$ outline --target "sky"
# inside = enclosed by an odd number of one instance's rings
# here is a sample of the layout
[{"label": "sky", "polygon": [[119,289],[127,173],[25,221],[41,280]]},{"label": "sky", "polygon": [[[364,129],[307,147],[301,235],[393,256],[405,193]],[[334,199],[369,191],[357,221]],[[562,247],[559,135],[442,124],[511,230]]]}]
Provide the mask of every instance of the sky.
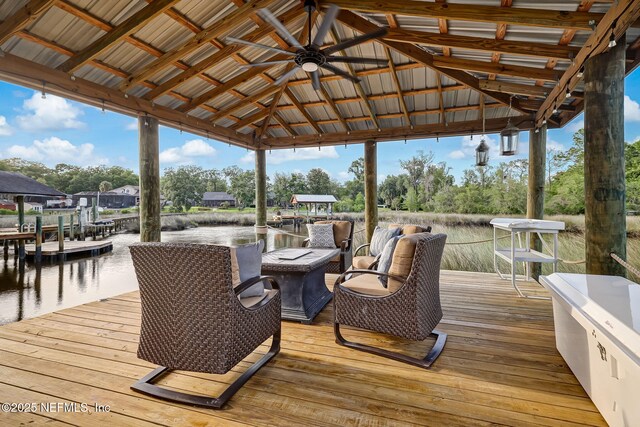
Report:
[{"label": "sky", "polygon": [[[137,122],[135,118],[107,111],[51,95],[42,96],[41,92],[6,83],[0,81],[0,154],[0,158],[18,157],[43,163],[51,167],[58,163],[67,163],[82,166],[97,165],[122,166],[138,172]],[[244,169],[254,169],[253,152],[211,139],[207,139],[184,132],[160,126],[160,169],[192,164],[208,169],[237,165]],[[420,150],[434,152],[434,162],[446,162],[458,183],[465,169],[475,166],[475,147],[480,143],[480,135],[472,137],[456,137],[433,139],[378,143],[378,165],[379,183],[387,176],[402,173],[399,161],[410,158]],[[313,168],[320,167],[340,183],[353,178],[347,171],[352,161],[363,155],[363,144],[355,145],[297,149],[295,153],[291,150],[274,150],[267,154],[267,170],[270,177],[276,172],[307,172]],[[625,81],[625,140],[630,143],[640,138],[640,72],[636,70]],[[582,113],[562,129],[548,131],[547,145],[548,149],[565,150],[571,146],[573,133],[584,126]],[[514,159],[498,156],[498,134],[487,135],[486,140],[490,147],[490,164]],[[521,132],[519,150],[516,158],[527,158],[529,132]]]}]

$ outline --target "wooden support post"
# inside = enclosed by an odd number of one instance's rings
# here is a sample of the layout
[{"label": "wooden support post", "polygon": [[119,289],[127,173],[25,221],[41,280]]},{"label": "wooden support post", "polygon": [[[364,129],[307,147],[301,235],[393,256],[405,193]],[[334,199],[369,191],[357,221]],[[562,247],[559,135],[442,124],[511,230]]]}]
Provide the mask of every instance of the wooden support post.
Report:
[{"label": "wooden support post", "polygon": [[74,214],[70,214],[70,221],[69,240],[72,241],[73,241],[74,237]]},{"label": "wooden support post", "polygon": [[35,241],[35,262],[39,264],[42,260],[42,216],[37,215],[36,219],[36,223],[35,234],[36,232]]},{"label": "wooden support post", "polygon": [[370,242],[375,228],[378,222],[377,195],[377,146],[375,141],[366,141],[364,147],[365,192],[365,229],[367,241]]},{"label": "wooden support post", "polygon": [[[18,210],[18,219],[19,231],[22,233],[25,221],[24,213],[25,215],[24,206],[24,195],[17,195],[16,199]],[[25,240],[21,238],[18,242],[18,256],[20,260],[24,260],[26,256],[25,247]]]},{"label": "wooden support post", "polygon": [[626,270],[609,255],[614,253],[626,260],[626,240],[624,129],[624,88],[626,35],[617,40],[617,45],[609,50],[591,58],[586,62],[584,75],[585,95],[585,141],[584,145],[585,179],[585,225],[586,273],[591,274],[626,276]]},{"label": "wooden support post", "polygon": [[139,207],[140,221],[140,238],[141,242],[157,242],[161,241],[160,196],[159,146],[159,125],[158,119],[148,116],[140,116],[138,121],[139,123],[139,147],[140,181],[140,203]]},{"label": "wooden support post", "polygon": [[265,237],[267,233],[266,220],[267,213],[266,176],[266,153],[264,149],[257,149],[255,152],[255,186],[256,184],[255,196],[256,216],[255,229],[259,239]]},{"label": "wooden support post", "polygon": [[4,259],[5,261],[8,260],[9,254],[9,240],[5,239],[3,242],[4,255]]},{"label": "wooden support post", "polygon": [[58,216],[58,242],[59,246],[58,250],[61,254],[64,250],[64,217],[62,216]]},{"label": "wooden support post", "polygon": [[[544,213],[544,196],[546,152],[547,126],[539,128],[537,134],[534,129],[530,131],[529,140],[529,161],[528,182],[527,205],[527,218],[532,219],[543,219]],[[537,280],[541,273],[541,264],[537,263],[530,263],[530,271],[533,278]],[[531,249],[538,251],[542,251],[542,243],[535,233],[531,239]]]},{"label": "wooden support post", "polygon": [[[95,197],[93,197],[92,200],[92,220],[95,224],[96,220],[97,222],[98,216],[97,201]],[[94,233],[94,238],[95,236],[95,231]]]}]

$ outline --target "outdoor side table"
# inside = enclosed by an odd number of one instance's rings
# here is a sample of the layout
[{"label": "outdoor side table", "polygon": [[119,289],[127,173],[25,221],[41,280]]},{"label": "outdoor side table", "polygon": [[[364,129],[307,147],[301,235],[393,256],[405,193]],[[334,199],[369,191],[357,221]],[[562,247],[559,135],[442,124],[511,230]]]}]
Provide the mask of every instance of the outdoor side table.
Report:
[{"label": "outdoor side table", "polygon": [[[525,298],[550,299],[546,297],[533,295],[526,295],[518,286],[517,281],[529,281],[531,278],[530,274],[529,263],[552,263],[554,273],[556,272],[558,259],[558,232],[565,229],[565,222],[532,219],[512,218],[495,218],[489,223],[493,225],[494,267],[501,279],[510,280],[518,295]],[[510,233],[510,247],[500,247],[498,240],[503,236],[499,236],[497,230],[502,230]],[[530,248],[531,233],[535,233],[542,242],[543,250],[539,252]],[[498,258],[506,261],[510,266],[510,272],[508,276],[501,272],[498,265]],[[525,275],[518,277],[516,273],[516,262],[524,262]],[[551,248],[543,238],[543,234],[551,235],[553,242]],[[522,241],[522,234],[526,235],[524,245]]]}]

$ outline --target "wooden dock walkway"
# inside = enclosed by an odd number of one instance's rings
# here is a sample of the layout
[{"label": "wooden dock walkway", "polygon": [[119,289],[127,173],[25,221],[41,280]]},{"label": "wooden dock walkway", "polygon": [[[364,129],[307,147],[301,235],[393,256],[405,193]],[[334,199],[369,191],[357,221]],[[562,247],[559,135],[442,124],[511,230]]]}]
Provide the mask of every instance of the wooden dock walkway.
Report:
[{"label": "wooden dock walkway", "polygon": [[[129,386],[154,366],[136,357],[140,317],[139,293],[134,292],[0,327],[0,394],[2,402],[69,402],[110,405],[110,411],[90,414],[61,412],[28,414],[0,413],[0,424],[43,423],[95,426],[206,425],[344,426],[351,425],[444,425],[448,426],[525,425],[561,426],[606,424],[555,348],[551,301],[518,299],[508,282],[500,280],[493,274],[445,271],[442,275],[443,320],[439,328],[449,333],[449,339],[441,356],[429,371],[335,345],[331,323],[332,305],[328,305],[311,325],[283,321],[283,347],[281,353],[253,377],[232,399],[226,409],[217,411],[164,402],[130,391]],[[214,394],[239,375],[267,349],[264,345],[227,375],[221,376],[185,372],[170,375],[161,381],[165,386],[190,392]],[[345,336],[394,349],[418,353],[426,346],[382,335],[344,328]],[[535,285],[524,285],[527,291],[546,292]],[[327,283],[331,285],[336,276],[327,274]]]},{"label": "wooden dock walkway", "polygon": [[[96,241],[65,241],[62,253],[65,259],[68,255],[81,256],[95,256],[112,250],[113,246],[112,242],[107,240],[98,240]],[[60,254],[58,241],[42,242],[42,254],[43,260],[58,260],[58,256]],[[26,253],[28,257],[34,257],[36,252],[36,248],[35,244],[27,244],[25,247]]]}]

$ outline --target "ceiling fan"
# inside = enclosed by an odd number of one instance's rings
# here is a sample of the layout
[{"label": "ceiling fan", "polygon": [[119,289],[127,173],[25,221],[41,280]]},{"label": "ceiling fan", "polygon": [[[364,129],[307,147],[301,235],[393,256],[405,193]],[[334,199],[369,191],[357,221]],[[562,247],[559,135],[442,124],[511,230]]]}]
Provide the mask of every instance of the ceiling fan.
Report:
[{"label": "ceiling fan", "polygon": [[293,52],[278,48],[231,37],[226,38],[227,42],[247,45],[280,53],[291,57],[291,59],[272,61],[245,65],[244,68],[285,64],[296,64],[293,68],[274,81],[274,85],[280,85],[287,82],[300,68],[310,74],[314,90],[320,90],[320,78],[318,69],[322,68],[355,83],[361,81],[358,77],[344,71],[332,64],[337,63],[388,65],[388,60],[384,59],[351,57],[347,56],[331,56],[334,53],[383,36],[387,33],[386,29],[382,28],[360,36],[345,40],[337,44],[321,49],[321,45],[332,26],[339,12],[339,7],[335,5],[330,6],[314,38],[312,40],[312,15],[316,8],[315,0],[305,0],[304,8],[308,15],[308,44],[304,47],[268,9],[261,9],[258,13],[262,19],[271,24],[284,39],[297,50]]}]

